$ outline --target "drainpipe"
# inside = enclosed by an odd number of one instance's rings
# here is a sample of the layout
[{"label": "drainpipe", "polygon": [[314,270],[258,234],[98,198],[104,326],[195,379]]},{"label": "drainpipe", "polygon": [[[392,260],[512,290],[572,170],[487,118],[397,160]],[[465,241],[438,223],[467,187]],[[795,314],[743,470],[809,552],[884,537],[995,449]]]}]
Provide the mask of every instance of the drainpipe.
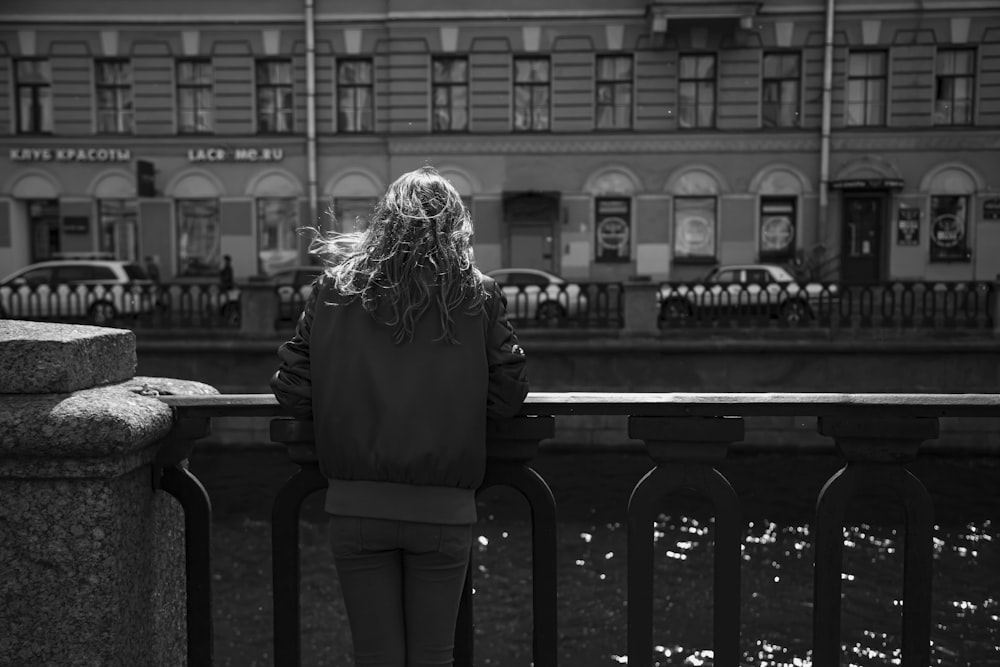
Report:
[{"label": "drainpipe", "polygon": [[834,10],[835,0],[827,0],[826,11],[823,76],[820,163],[819,201],[817,241],[821,241],[828,230],[829,207],[828,194],[828,189],[830,177],[830,147],[832,103],[833,54],[834,42]]},{"label": "drainpipe", "polygon": [[316,125],[316,84],[314,0],[304,0],[306,43],[306,64],[307,74],[306,78],[307,92],[306,108],[307,114],[307,179],[310,217],[309,226],[318,226],[317,156]]}]

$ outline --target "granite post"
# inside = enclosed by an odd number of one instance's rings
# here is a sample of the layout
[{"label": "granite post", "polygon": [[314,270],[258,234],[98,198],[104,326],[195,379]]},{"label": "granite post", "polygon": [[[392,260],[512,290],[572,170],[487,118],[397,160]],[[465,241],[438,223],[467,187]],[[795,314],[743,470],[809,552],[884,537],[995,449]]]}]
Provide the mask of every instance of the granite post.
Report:
[{"label": "granite post", "polygon": [[153,396],[148,381],[137,385],[135,339],[131,331],[88,326],[0,320],[0,591],[0,665],[174,665],[186,663],[184,539],[182,510],[176,500],[153,487],[153,463],[159,440],[169,432],[173,420],[170,408]]}]

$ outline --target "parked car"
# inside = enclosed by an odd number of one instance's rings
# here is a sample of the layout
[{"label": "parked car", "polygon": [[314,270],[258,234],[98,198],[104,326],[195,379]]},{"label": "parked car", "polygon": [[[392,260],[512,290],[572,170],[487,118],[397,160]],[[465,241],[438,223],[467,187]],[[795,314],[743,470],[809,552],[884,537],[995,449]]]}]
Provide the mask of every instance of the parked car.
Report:
[{"label": "parked car", "polygon": [[587,298],[579,285],[571,283],[556,275],[542,270],[527,268],[503,268],[486,272],[501,286],[508,303],[508,313],[511,318],[517,320],[532,320],[552,324],[584,315],[587,311]]},{"label": "parked car", "polygon": [[[282,321],[295,321],[301,312],[312,288],[312,284],[324,269],[321,265],[303,265],[284,269],[269,276],[258,278],[252,278],[253,282],[263,282],[274,286],[278,299],[278,319]],[[240,289],[236,287],[222,294],[220,311],[224,319],[231,324],[238,324],[240,320]]]},{"label": "parked car", "polygon": [[132,262],[112,260],[50,260],[29,265],[5,277],[0,283],[0,318],[74,320],[85,319],[102,326],[123,316],[133,316],[153,312],[159,303],[158,289],[141,265]]},{"label": "parked car", "polygon": [[715,268],[700,282],[693,284],[665,283],[659,289],[660,320],[686,319],[697,316],[706,319],[711,315],[718,316],[738,314],[777,317],[792,325],[813,318],[822,303],[829,310],[837,299],[837,286],[818,283],[799,283],[785,267],[775,264],[722,265]]}]

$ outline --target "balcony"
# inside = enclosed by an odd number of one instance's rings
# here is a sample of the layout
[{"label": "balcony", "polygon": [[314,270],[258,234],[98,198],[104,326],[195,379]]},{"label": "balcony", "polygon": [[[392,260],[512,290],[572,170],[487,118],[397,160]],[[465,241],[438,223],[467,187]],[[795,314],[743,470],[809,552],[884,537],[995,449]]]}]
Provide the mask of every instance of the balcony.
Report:
[{"label": "balcony", "polygon": [[[932,593],[942,590],[939,552],[970,548],[965,544],[942,544],[930,488],[936,460],[961,459],[974,453],[951,447],[940,424],[1000,418],[1000,396],[987,394],[669,393],[557,392],[531,394],[518,418],[491,425],[485,494],[507,487],[524,499],[524,519],[530,522],[530,597],[522,613],[531,617],[531,635],[520,650],[534,665],[581,664],[565,658],[576,649],[560,642],[560,591],[576,573],[559,571],[558,534],[565,529],[552,488],[537,464],[541,457],[561,457],[569,467],[588,446],[558,444],[560,418],[578,415],[624,416],[639,472],[617,501],[624,507],[625,624],[620,653],[593,664],[670,665],[668,649],[687,645],[690,630],[660,624],[663,598],[681,606],[693,600],[663,589],[661,574],[682,557],[702,557],[710,573],[709,643],[690,664],[738,665],[760,658],[746,653],[746,618],[764,613],[808,616],[806,635],[792,638],[807,651],[793,664],[831,666],[848,657],[843,628],[852,621],[851,577],[865,575],[847,562],[845,528],[878,508],[863,503],[874,493],[899,508],[902,524],[900,537],[875,545],[899,585],[899,597],[884,601],[879,626],[865,629],[889,642],[882,664],[987,664],[998,642],[996,578],[988,575],[976,625],[968,622],[971,611]],[[269,653],[278,666],[302,665],[301,512],[306,499],[326,485],[313,459],[310,424],[285,418],[272,396],[261,394],[220,395],[198,383],[130,376],[129,333],[25,324],[0,340],[2,358],[0,485],[16,502],[4,509],[0,527],[5,563],[16,576],[7,579],[3,623],[14,630],[0,644],[0,663],[32,664],[72,654],[102,664],[117,659],[132,664],[216,664],[212,559],[212,500],[189,464],[216,419],[269,418],[271,440],[282,445],[295,469],[270,500],[273,636]],[[813,499],[816,507],[809,530],[795,537],[797,546],[811,555],[811,591],[805,604],[791,598],[766,612],[754,595],[744,595],[751,545],[774,537],[746,522],[745,511],[753,501],[732,478],[730,463],[746,452],[746,423],[765,416],[813,420],[826,445],[805,455],[837,456],[837,464]],[[456,639],[456,665],[472,665],[477,654],[476,619],[485,613],[471,589],[486,585],[474,555]],[[712,518],[675,544],[663,542],[661,515],[691,494],[707,503]],[[980,534],[978,557],[967,561],[966,576],[996,571],[996,522],[973,520],[970,506],[966,530]],[[789,457],[787,445],[754,444],[755,452]],[[977,450],[996,480],[995,447]],[[692,550],[682,544],[696,539],[712,545],[710,550]],[[607,632],[596,619],[590,634]]]}]

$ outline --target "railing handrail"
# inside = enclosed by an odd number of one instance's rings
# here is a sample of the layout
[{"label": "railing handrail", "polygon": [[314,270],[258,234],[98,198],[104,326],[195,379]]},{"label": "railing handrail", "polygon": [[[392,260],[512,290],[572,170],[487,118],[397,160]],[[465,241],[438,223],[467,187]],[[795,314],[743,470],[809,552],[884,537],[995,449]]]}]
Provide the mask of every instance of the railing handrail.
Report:
[{"label": "railing handrail", "polygon": [[[895,393],[775,392],[613,392],[568,391],[564,392],[530,392],[520,412],[522,416],[547,415],[710,416],[846,416],[868,411],[885,418],[912,416],[937,417],[1000,417],[1000,393]],[[161,400],[191,417],[274,417],[287,415],[272,394],[264,393],[214,395],[160,396]]]}]

